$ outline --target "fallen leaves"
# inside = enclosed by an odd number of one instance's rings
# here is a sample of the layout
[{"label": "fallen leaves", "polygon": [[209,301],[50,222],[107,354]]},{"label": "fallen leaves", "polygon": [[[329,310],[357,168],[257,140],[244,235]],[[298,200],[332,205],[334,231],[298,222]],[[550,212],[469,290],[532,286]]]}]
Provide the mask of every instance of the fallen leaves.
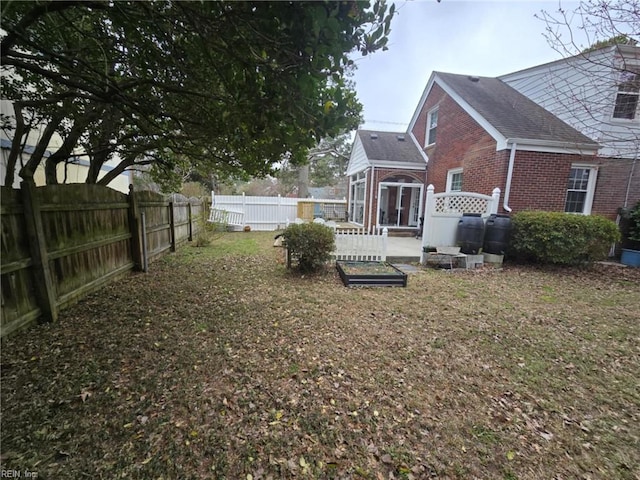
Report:
[{"label": "fallen leaves", "polygon": [[[640,461],[634,440],[640,437],[637,388],[640,290],[632,279],[579,271],[549,271],[521,267],[483,274],[416,272],[406,289],[345,289],[333,271],[303,278],[290,275],[270,254],[271,235],[264,235],[265,250],[258,256],[238,257],[199,256],[197,262],[179,252],[153,264],[149,274],[130,276],[64,311],[58,324],[39,326],[24,336],[8,339],[2,350],[3,466],[37,466],[43,477],[76,478],[75,472],[91,472],[97,478],[237,478],[251,480],[314,478],[422,479],[427,478],[506,478],[506,471],[523,480],[537,478],[577,478],[599,472],[600,478],[616,478],[621,464],[633,469]],[[558,302],[541,299],[552,289]]]}]

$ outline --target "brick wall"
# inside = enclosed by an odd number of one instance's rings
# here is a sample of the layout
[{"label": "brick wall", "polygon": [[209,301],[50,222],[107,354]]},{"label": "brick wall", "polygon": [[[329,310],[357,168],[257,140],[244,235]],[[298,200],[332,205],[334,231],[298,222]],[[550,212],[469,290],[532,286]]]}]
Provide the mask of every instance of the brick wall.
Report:
[{"label": "brick wall", "polygon": [[[568,176],[572,165],[576,163],[598,166],[598,173],[596,187],[591,213],[600,215],[615,220],[618,208],[623,206],[631,171],[632,160],[601,158],[590,156],[519,151],[516,155],[509,205],[515,211],[530,209],[553,211],[564,211]],[[632,205],[640,199],[640,175],[633,175],[629,192],[629,204]]]},{"label": "brick wall", "polygon": [[490,194],[496,186],[502,189],[507,167],[508,151],[505,158],[504,152],[496,153],[496,141],[454,101],[436,84],[432,89],[424,105],[417,118],[413,131],[420,145],[424,145],[428,112],[437,105],[438,109],[438,122],[435,145],[424,149],[429,158],[427,182],[433,184],[436,192],[442,192],[446,190],[447,173],[450,169],[463,167],[464,171],[463,176],[463,190]]},{"label": "brick wall", "polygon": [[597,182],[592,211],[592,213],[600,214],[612,219],[616,219],[616,213],[618,208],[624,206],[628,186],[628,194],[627,205],[631,207],[640,201],[640,163],[636,162],[635,169],[633,166],[633,161],[628,159],[597,158],[596,163],[599,167]]},{"label": "brick wall", "polygon": [[578,162],[583,163],[593,163],[593,157],[582,158],[575,155],[521,151],[516,151],[509,203],[514,212],[526,210],[564,211],[567,183],[572,163]]}]

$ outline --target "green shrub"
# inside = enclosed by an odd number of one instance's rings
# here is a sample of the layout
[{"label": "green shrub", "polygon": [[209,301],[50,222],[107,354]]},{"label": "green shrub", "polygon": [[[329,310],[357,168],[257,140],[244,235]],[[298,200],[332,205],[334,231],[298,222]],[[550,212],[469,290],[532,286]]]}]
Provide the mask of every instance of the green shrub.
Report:
[{"label": "green shrub", "polygon": [[289,255],[298,262],[298,269],[303,272],[314,272],[319,270],[331,257],[331,253],[334,249],[335,245],[334,235],[332,229],[321,224],[313,223],[307,223],[303,224],[293,224],[286,228],[283,233],[284,242],[289,251]]},{"label": "green shrub", "polygon": [[640,201],[629,211],[628,218],[629,216],[628,239],[634,242],[640,242]]},{"label": "green shrub", "polygon": [[227,231],[227,225],[220,223],[203,222],[194,236],[193,243],[193,247],[208,247],[216,240],[221,237],[223,233]]},{"label": "green shrub", "polygon": [[620,232],[615,223],[605,218],[598,216],[589,216],[555,212],[526,211],[515,214],[512,218],[513,222],[513,230],[508,251],[509,257],[519,260],[555,264],[575,264],[599,260],[606,258],[612,244],[620,239]]}]

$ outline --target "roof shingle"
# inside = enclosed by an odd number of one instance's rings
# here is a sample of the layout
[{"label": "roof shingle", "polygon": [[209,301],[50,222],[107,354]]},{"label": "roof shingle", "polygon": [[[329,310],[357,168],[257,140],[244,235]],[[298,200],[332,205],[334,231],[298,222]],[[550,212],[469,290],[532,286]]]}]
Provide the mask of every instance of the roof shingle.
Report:
[{"label": "roof shingle", "polygon": [[358,130],[357,134],[362,142],[367,158],[374,161],[394,162],[413,163],[423,165],[427,165],[421,153],[408,133],[400,132],[380,132],[368,130]]},{"label": "roof shingle", "polygon": [[434,73],[438,77],[506,138],[512,138],[597,146],[595,142],[566,123],[507,84],[496,78],[486,77],[477,77],[439,72]]}]

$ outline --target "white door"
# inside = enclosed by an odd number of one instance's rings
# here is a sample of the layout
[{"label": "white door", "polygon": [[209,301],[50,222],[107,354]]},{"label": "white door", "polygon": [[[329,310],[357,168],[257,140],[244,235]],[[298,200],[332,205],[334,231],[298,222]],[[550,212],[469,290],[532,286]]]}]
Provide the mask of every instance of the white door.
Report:
[{"label": "white door", "polygon": [[409,226],[418,226],[419,222],[419,211],[420,187],[412,187],[411,190],[410,211],[409,222]]}]

